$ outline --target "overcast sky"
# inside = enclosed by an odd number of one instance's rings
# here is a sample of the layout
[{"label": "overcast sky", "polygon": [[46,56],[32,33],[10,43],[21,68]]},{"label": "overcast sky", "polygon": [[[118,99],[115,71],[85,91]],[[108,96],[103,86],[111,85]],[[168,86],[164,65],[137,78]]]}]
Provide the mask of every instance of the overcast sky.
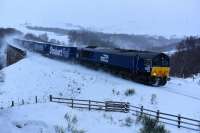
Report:
[{"label": "overcast sky", "polygon": [[22,24],[26,22],[31,23],[34,25],[45,26],[59,27],[64,26],[65,23],[71,23],[75,25],[79,25],[106,32],[128,33],[133,34],[142,34],[161,35],[170,36],[175,34],[179,36],[188,35],[200,35],[200,0],[0,0],[0,26],[9,26]]}]

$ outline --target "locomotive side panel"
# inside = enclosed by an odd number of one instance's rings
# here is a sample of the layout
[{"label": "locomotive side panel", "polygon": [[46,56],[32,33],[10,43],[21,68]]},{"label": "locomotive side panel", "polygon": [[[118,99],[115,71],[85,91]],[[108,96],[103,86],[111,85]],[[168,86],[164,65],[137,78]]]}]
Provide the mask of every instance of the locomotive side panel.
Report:
[{"label": "locomotive side panel", "polygon": [[133,71],[134,67],[134,58],[130,56],[125,56],[118,54],[111,53],[99,51],[93,51],[85,49],[82,49],[81,52],[80,56],[80,60],[90,61],[91,62],[101,64],[113,66],[118,67],[122,69],[125,69],[131,72]]},{"label": "locomotive side panel", "polygon": [[49,55],[52,56],[62,59],[74,59],[76,58],[77,48],[73,47],[58,46],[54,45],[50,45],[49,48]]}]

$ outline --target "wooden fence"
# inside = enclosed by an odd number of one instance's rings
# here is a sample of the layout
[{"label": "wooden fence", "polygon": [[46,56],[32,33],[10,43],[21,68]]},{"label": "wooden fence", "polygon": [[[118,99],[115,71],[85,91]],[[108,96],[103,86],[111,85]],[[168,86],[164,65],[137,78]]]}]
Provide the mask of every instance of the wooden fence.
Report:
[{"label": "wooden fence", "polygon": [[53,97],[51,94],[50,96],[50,102],[63,103],[67,105],[72,108],[76,108],[92,110],[99,110],[111,112],[119,112],[128,113],[130,109],[129,108],[129,103],[123,102],[117,102],[109,101],[103,102],[99,101],[87,100],[73,99],[61,98]]},{"label": "wooden fence", "polygon": [[46,103],[49,102],[49,96],[39,96],[41,97],[36,96],[35,97],[31,97],[24,99],[15,99],[7,101],[1,101],[0,104],[0,109],[2,109],[18,106],[32,104],[42,103]]},{"label": "wooden fence", "polygon": [[[183,128],[195,131],[200,132],[200,120],[197,120],[179,115],[164,113],[158,110],[156,111],[144,108],[143,106],[140,107],[131,105],[127,102],[106,101],[104,101],[106,102],[89,100],[72,99],[55,97],[51,95],[46,97],[40,98],[36,96],[27,102],[27,101],[23,99],[17,102],[13,101],[10,101],[10,104],[5,108],[10,107],[12,107],[27,104],[51,102],[67,104],[66,105],[72,108],[86,109],[90,111],[91,110],[97,110],[111,112],[131,113],[133,115],[139,117],[137,118],[142,118],[146,116],[148,116],[157,120],[158,122],[178,127],[179,128]],[[0,108],[3,109],[2,105]]]},{"label": "wooden fence", "polygon": [[200,120],[197,120],[190,118],[182,116],[179,114],[177,115],[171,114],[160,112],[160,110],[155,111],[148,109],[144,108],[143,106],[139,107],[131,105],[130,107],[130,111],[132,114],[133,115],[140,117],[151,116],[149,117],[155,118],[158,122],[170,125],[175,126],[179,128],[183,128],[195,131],[199,131],[200,133]]},{"label": "wooden fence", "polygon": [[79,108],[91,110],[98,110],[114,112],[130,113],[135,116],[142,118],[143,117],[148,116],[157,120],[158,122],[170,125],[175,126],[179,128],[183,128],[195,131],[200,131],[200,120],[197,120],[190,118],[185,117],[180,115],[176,115],[160,112],[159,110],[155,111],[148,109],[144,108],[143,106],[139,107],[128,104],[130,103],[125,102],[105,101],[106,102],[98,101],[87,100],[73,99],[61,98],[53,97],[51,94],[50,97],[50,102],[63,103],[72,108]]}]

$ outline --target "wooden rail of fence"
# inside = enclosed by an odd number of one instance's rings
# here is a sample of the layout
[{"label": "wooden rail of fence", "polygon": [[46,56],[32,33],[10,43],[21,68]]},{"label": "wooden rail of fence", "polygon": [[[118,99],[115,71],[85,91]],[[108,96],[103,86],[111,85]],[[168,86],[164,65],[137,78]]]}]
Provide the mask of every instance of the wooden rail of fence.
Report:
[{"label": "wooden rail of fence", "polygon": [[131,105],[130,104],[126,102],[122,102],[106,101],[105,102],[99,101],[86,100],[74,99],[61,98],[53,97],[51,94],[50,97],[50,102],[63,103],[67,105],[72,108],[78,108],[92,110],[98,110],[114,112],[131,113],[131,114],[141,118],[147,116],[154,118],[159,122],[162,123],[178,127],[179,128],[183,128],[195,131],[200,131],[200,121],[190,118],[184,117],[180,115],[176,115],[160,112],[159,110],[155,111],[148,109],[144,108],[143,106],[139,107]]}]

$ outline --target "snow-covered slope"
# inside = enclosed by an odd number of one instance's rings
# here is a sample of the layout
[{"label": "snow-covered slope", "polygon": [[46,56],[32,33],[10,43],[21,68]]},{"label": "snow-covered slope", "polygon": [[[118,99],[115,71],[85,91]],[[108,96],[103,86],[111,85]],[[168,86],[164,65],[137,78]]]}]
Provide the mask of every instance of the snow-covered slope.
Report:
[{"label": "snow-covered slope", "polygon": [[[124,133],[124,132],[129,133],[134,132],[138,130],[139,124],[138,126],[132,125],[134,126],[130,127],[125,126],[125,118],[130,117],[130,115],[128,114],[114,113],[94,112],[90,112],[85,110],[79,111],[81,110],[73,110],[63,105],[56,104],[50,103],[52,104],[45,104],[29,105],[18,107],[17,107],[1,112],[0,124],[1,130],[2,133],[35,133],[61,133],[59,132],[55,132],[56,127],[62,128],[67,130],[69,126],[68,124],[70,123],[75,128],[78,130],[82,130],[86,132],[93,133],[107,132]],[[71,121],[65,117],[67,116],[71,118],[71,119],[75,118],[77,119],[77,123],[70,122]]]},{"label": "snow-covered slope", "polygon": [[[146,108],[156,110],[158,109],[163,112],[175,114],[179,114],[197,119],[200,119],[200,78],[196,77],[196,79],[183,79],[173,78],[169,81],[167,85],[163,87],[152,87],[143,85],[132,81],[128,81],[101,71],[95,71],[73,63],[53,60],[33,53],[28,53],[27,57],[19,62],[2,70],[5,76],[5,82],[0,83],[0,97],[1,105],[6,106],[10,100],[26,99],[36,96],[42,97],[51,94],[58,96],[97,100],[108,100],[127,101],[134,105],[138,106],[142,105]],[[104,127],[105,131],[109,131],[110,127],[109,126],[105,127],[103,123],[98,125],[95,130],[88,128],[89,123],[93,122],[101,116],[95,114],[94,119],[89,118],[88,122],[82,122],[86,125],[86,130],[92,133],[99,128]],[[135,89],[135,94],[131,96],[125,96],[125,91],[129,89]],[[170,130],[182,133],[188,131],[171,127],[169,127]],[[138,130],[138,127],[131,127],[128,131]],[[120,128],[119,132],[125,129],[118,127],[116,128]],[[40,105],[41,108],[45,108],[45,105]],[[51,106],[59,106],[57,105],[46,105],[55,108]],[[27,107],[19,107],[24,109],[25,111]],[[14,111],[18,111],[18,108],[15,108]],[[6,111],[9,114],[11,110],[8,109],[8,112]],[[87,115],[83,115],[86,117],[83,119],[87,119]],[[122,118],[118,117],[117,121]],[[38,108],[35,104],[34,108]],[[155,99],[152,102],[152,97]],[[27,114],[31,116],[32,118],[32,114]],[[125,119],[126,115],[123,116]],[[43,119],[45,122],[46,118]]]}]

